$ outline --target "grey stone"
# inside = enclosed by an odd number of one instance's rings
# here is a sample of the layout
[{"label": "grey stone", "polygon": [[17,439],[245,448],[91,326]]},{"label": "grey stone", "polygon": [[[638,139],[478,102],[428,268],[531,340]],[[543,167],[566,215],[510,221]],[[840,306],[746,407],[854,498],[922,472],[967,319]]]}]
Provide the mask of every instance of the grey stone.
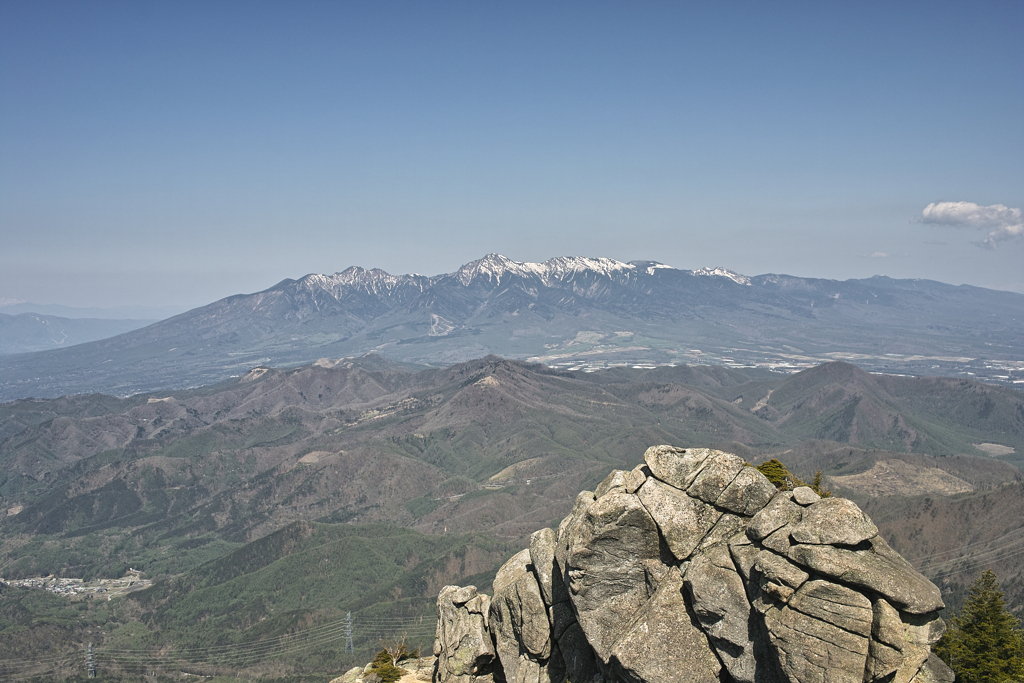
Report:
[{"label": "grey stone", "polygon": [[457,606],[463,605],[479,595],[475,586],[467,586],[459,588],[451,594],[451,602]]},{"label": "grey stone", "polygon": [[555,554],[557,539],[555,532],[550,527],[533,533],[530,539],[530,558],[545,604],[550,605],[568,600],[568,595],[555,561]]},{"label": "grey stone", "polygon": [[747,534],[752,540],[760,541],[784,526],[800,522],[804,509],[793,503],[788,492],[778,492],[766,506],[753,516],[747,530]]},{"label": "grey stone", "polygon": [[[434,654],[438,657],[435,680],[444,683],[466,683],[489,673],[493,667],[495,654],[488,628],[487,614],[490,602],[488,596],[481,594],[459,605],[453,604],[452,597],[462,589],[461,598],[468,592],[476,593],[476,587],[467,587],[467,591],[455,586],[446,586],[440,590],[437,602],[437,623],[434,647]],[[470,611],[466,605],[470,605],[482,611]]]},{"label": "grey stone", "polygon": [[945,622],[935,613],[918,615],[914,614],[901,615],[905,630],[906,639],[908,643],[926,646],[930,647],[939,640],[946,630]]},{"label": "grey stone", "polygon": [[579,623],[573,622],[558,639],[558,645],[563,659],[568,681],[591,681],[600,671],[593,651]]},{"label": "grey stone", "polygon": [[645,482],[649,476],[652,476],[649,468],[644,464],[640,464],[626,475],[625,490],[628,493],[635,493]]},{"label": "grey stone", "polygon": [[624,491],[628,473],[621,470],[612,470],[612,472],[599,484],[594,493],[596,498],[600,498],[607,493],[614,490]]},{"label": "grey stone", "polygon": [[731,546],[739,546],[744,545],[748,546],[753,545],[753,543],[746,534],[746,526],[749,522],[749,518],[748,520],[744,520],[744,525],[742,531],[736,533],[734,536],[727,539],[727,543]]},{"label": "grey stone", "polygon": [[780,554],[785,555],[789,552],[791,545],[790,531],[793,527],[787,524],[760,541],[762,545]]},{"label": "grey stone", "polygon": [[793,500],[798,504],[806,507],[822,499],[814,490],[807,486],[801,486],[793,489]]},{"label": "grey stone", "polygon": [[[934,613],[921,615],[900,615],[903,630],[904,644],[900,652],[901,657],[896,668],[892,683],[908,683],[918,676],[920,670],[930,658],[931,646],[940,639],[945,630],[945,623]],[[932,673],[943,674],[942,668],[938,668],[933,671],[925,674],[925,678]],[[897,636],[894,632],[890,636]]]},{"label": "grey stone", "polygon": [[867,638],[871,635],[872,623],[872,606],[870,600],[860,593],[846,587],[822,580],[813,580],[807,582],[800,587],[789,601],[789,607],[807,615],[834,625],[844,630]]},{"label": "grey stone", "polygon": [[746,526],[747,518],[741,517],[731,513],[723,513],[719,519],[711,529],[699,543],[695,551],[700,551],[713,545],[724,543],[738,534],[742,534]]},{"label": "grey stone", "polygon": [[577,621],[571,602],[566,601],[557,603],[549,607],[548,613],[553,635],[556,639],[561,637],[565,630]]},{"label": "grey stone", "polygon": [[744,466],[715,502],[716,507],[722,508],[749,517],[755,514],[771,501],[777,490],[765,476],[754,467]]},{"label": "grey stone", "polygon": [[[945,628],[936,611],[943,605],[937,589],[872,532],[874,525],[849,501],[816,499],[806,491],[774,493],[745,466],[726,482],[738,459],[713,450],[660,447],[648,451],[647,460],[660,468],[660,477],[646,463],[629,472],[612,472],[595,493],[582,492],[556,532],[546,528],[530,536],[530,547],[507,562],[495,576],[493,601],[473,588],[445,587],[439,596],[435,680],[441,683],[564,683],[565,679],[590,683],[649,683],[679,680],[731,680],[737,683],[952,683],[941,663],[928,655]],[[692,496],[661,479],[690,484]]]},{"label": "grey stone", "polygon": [[509,683],[540,683],[541,666],[538,661],[523,653],[519,657],[516,663],[511,670],[505,664],[504,659],[502,662],[506,678]]},{"label": "grey stone", "polygon": [[539,679],[541,683],[565,683],[567,679],[566,666],[558,644],[554,643],[552,646],[551,656],[545,661],[541,663]]},{"label": "grey stone", "polygon": [[808,544],[856,545],[878,535],[878,529],[856,504],[846,499],[838,498],[824,498],[804,509],[802,520],[794,525],[790,533],[795,542]]},{"label": "grey stone", "polygon": [[612,491],[586,507],[574,532],[567,537],[559,536],[559,553],[564,546],[564,562],[560,556],[559,562],[579,623],[599,658],[606,661],[619,635],[655,591],[657,582],[666,569],[660,562],[660,543],[657,525],[636,496]]},{"label": "grey stone", "polygon": [[549,659],[540,661],[521,653],[513,678],[506,673],[506,683],[564,683],[566,679],[565,665],[560,653],[556,647]]},{"label": "grey stone", "polygon": [[705,448],[696,448],[684,449],[665,445],[648,448],[644,455],[644,459],[653,475],[662,481],[678,489],[685,491],[693,481],[704,465],[706,459],[712,454],[718,452]]},{"label": "grey stone", "polygon": [[754,566],[765,578],[776,583],[786,585],[795,590],[805,583],[809,578],[809,574],[792,563],[784,557],[767,550],[761,550],[756,554]]},{"label": "grey stone", "polygon": [[524,549],[509,559],[501,566],[496,574],[492,584],[494,595],[501,593],[504,589],[513,584],[523,576],[523,574],[528,572],[527,568],[531,561],[529,549]]},{"label": "grey stone", "polygon": [[[759,585],[761,593],[761,597],[767,596],[772,601],[784,604],[788,602],[795,593],[795,589],[783,583],[762,577]],[[770,606],[770,602],[762,600],[761,607],[762,612]]]},{"label": "grey stone", "polygon": [[686,491],[688,495],[695,497],[709,504],[715,504],[719,498],[745,466],[744,460],[734,455],[715,451],[706,460],[703,467]]},{"label": "grey stone", "polygon": [[737,569],[745,582],[751,582],[751,573],[760,552],[759,548],[753,545],[729,543],[730,554]]},{"label": "grey stone", "polygon": [[893,683],[909,683],[916,675],[927,660],[928,660],[931,653],[928,647],[917,645],[909,645],[902,652],[902,660],[896,670],[896,674],[893,679]]},{"label": "grey stone", "polygon": [[786,606],[779,608],[773,606],[765,612],[764,617],[772,645],[783,673],[788,680],[803,683],[862,683],[869,647],[868,638],[846,631],[839,627]]},{"label": "grey stone", "polygon": [[[528,548],[514,556],[499,570],[494,581],[495,589],[490,608],[490,630],[494,638],[496,651],[508,680],[536,681],[535,672],[539,677],[539,661],[549,658],[551,651],[551,634],[546,607],[541,596],[540,589],[534,575],[530,570],[530,552]],[[517,671],[524,666],[523,673]]]},{"label": "grey stone", "polygon": [[901,652],[906,644],[906,630],[897,610],[890,605],[886,600],[880,598],[873,603],[872,638]]},{"label": "grey stone", "polygon": [[588,491],[583,491],[576,495],[574,502],[573,507],[569,514],[560,523],[556,535],[559,544],[556,548],[556,559],[561,563],[562,558],[559,554],[559,549],[563,547],[562,539],[572,535],[573,532],[580,522],[583,514],[587,507],[595,501],[595,497],[593,493]]},{"label": "grey stone", "polygon": [[894,678],[904,660],[904,656],[901,651],[872,639],[869,644],[869,650],[865,668],[864,680],[867,682],[880,680],[889,677]]},{"label": "grey stone", "polygon": [[754,655],[754,639],[750,631],[750,605],[747,599],[745,586],[733,563],[727,546],[719,544],[696,554],[690,562],[683,579],[696,617],[731,677],[739,683],[754,683],[758,664]]},{"label": "grey stone", "polygon": [[364,667],[360,667],[356,666],[349,670],[341,676],[331,680],[331,683],[356,683],[357,680],[362,680],[362,675]]},{"label": "grey stone", "polygon": [[657,524],[672,554],[679,560],[685,560],[720,519],[723,514],[711,506],[690,496],[652,477],[637,491],[637,496]]},{"label": "grey stone", "polygon": [[479,594],[462,605],[470,614],[480,614],[484,616],[484,624],[485,628],[489,628],[489,617],[490,597],[484,594]]},{"label": "grey stone", "polygon": [[911,683],[953,683],[955,679],[955,674],[940,658],[933,653],[928,658],[911,681]]},{"label": "grey stone", "polygon": [[944,622],[933,615],[908,617],[912,624],[905,624],[897,611],[884,600],[880,599],[873,604],[872,640],[865,677],[868,681],[888,677],[894,683],[907,683],[914,678],[930,654],[930,647],[941,635],[944,630]]},{"label": "grey stone", "polygon": [[944,607],[939,589],[890,548],[881,537],[877,536],[869,541],[869,547],[862,550],[853,550],[825,545],[795,545],[788,551],[788,557],[796,563],[849,585],[861,587],[878,593],[901,610],[913,614],[924,614],[935,611]]},{"label": "grey stone", "polygon": [[609,661],[622,680],[652,682],[684,680],[694,683],[718,683],[721,665],[713,653],[703,632],[691,622],[682,594],[682,579],[674,572],[667,575],[652,598],[638,613],[623,636],[616,642]]}]

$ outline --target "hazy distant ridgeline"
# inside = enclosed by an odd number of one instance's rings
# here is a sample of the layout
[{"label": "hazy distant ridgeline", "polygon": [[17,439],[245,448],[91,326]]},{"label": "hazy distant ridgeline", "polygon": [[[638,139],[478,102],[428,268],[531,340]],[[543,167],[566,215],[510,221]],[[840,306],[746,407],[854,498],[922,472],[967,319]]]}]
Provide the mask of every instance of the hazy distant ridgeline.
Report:
[{"label": "hazy distant ridgeline", "polygon": [[[0,400],[97,392],[124,395],[147,391],[205,385],[247,372],[253,365],[293,366],[325,357],[352,357],[375,351],[397,360],[437,366],[492,354],[562,364],[622,360],[656,363],[790,363],[801,367],[832,359],[849,359],[866,368],[917,374],[989,373],[996,382],[1024,378],[1024,368],[1014,368],[1024,353],[1024,295],[920,280],[894,280],[882,277],[841,282],[776,275],[746,277],[723,270],[682,271],[651,262],[622,263],[608,259],[559,258],[541,264],[519,263],[493,254],[449,274],[430,277],[351,268],[341,273],[286,280],[260,293],[234,296],[117,337],[52,351],[0,359]],[[998,368],[985,367],[992,360],[1004,364]]]},{"label": "hazy distant ridgeline", "polygon": [[152,324],[155,320],[75,318],[68,318],[32,313],[23,313],[12,315],[0,312],[0,355],[20,354],[66,347],[111,337]]}]

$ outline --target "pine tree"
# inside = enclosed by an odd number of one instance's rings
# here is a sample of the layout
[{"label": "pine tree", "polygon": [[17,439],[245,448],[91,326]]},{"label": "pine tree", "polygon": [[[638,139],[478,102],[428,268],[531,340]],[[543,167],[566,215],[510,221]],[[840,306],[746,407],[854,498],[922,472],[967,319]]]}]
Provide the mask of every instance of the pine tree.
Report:
[{"label": "pine tree", "polygon": [[757,466],[757,469],[768,478],[768,480],[780,490],[791,490],[796,486],[803,485],[803,482],[793,475],[789,471],[782,462],[774,458]]},{"label": "pine tree", "polygon": [[934,650],[956,673],[958,683],[1010,683],[1024,680],[1024,636],[1018,627],[1018,620],[1006,610],[1004,597],[993,571],[987,570],[972,585],[961,615],[951,617],[947,631],[936,645]]},{"label": "pine tree", "polygon": [[758,471],[765,475],[768,480],[780,490],[787,491],[800,486],[808,486],[824,499],[833,495],[832,491],[824,488],[823,483],[823,476],[820,469],[816,472],[813,482],[808,484],[792,473],[788,469],[782,462],[774,458],[757,466]]},{"label": "pine tree", "polygon": [[831,490],[824,488],[824,482],[822,473],[820,469],[818,469],[814,477],[812,483],[808,485],[820,496],[824,498],[832,497],[833,493]]}]

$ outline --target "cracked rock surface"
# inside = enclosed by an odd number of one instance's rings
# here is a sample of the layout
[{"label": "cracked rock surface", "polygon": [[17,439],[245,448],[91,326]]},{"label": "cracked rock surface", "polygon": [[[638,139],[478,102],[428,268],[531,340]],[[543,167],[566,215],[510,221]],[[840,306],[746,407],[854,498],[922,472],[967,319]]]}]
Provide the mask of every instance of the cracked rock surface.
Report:
[{"label": "cracked rock surface", "polygon": [[937,611],[944,607],[938,589],[886,544],[869,518],[850,500],[818,497],[812,490],[777,491],[764,476],[734,455],[710,449],[657,446],[646,450],[643,464],[629,472],[615,470],[592,492],[581,492],[558,530],[544,529],[532,534],[530,546],[509,560],[496,575],[493,599],[478,593],[475,587],[444,587],[438,597],[435,681],[533,683],[661,683],[674,681],[756,683],[865,683],[888,681],[903,683],[949,683],[953,674],[929,650],[945,629]]}]

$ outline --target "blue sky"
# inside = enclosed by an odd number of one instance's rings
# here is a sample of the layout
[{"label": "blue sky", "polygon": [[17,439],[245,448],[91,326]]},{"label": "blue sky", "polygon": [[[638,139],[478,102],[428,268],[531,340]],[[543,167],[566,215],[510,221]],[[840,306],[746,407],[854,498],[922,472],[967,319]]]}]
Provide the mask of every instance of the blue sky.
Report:
[{"label": "blue sky", "polygon": [[[1016,233],[1024,200],[1024,10],[1022,2],[836,3],[144,2],[0,2],[0,298],[73,305],[197,305],[313,272],[334,272],[353,265],[436,275],[493,251],[532,262],[564,254],[657,260],[683,269],[720,265],[749,275],[771,272],[842,279],[882,274],[1024,291],[1024,236]],[[967,201],[956,210],[921,219],[928,204]]]}]

